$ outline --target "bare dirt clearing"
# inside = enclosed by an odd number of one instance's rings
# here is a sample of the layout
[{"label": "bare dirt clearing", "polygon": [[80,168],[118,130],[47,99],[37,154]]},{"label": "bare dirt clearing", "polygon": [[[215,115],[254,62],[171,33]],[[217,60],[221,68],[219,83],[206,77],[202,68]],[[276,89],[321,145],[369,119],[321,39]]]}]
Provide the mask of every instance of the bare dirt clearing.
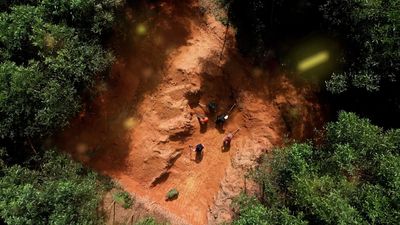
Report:
[{"label": "bare dirt clearing", "polygon": [[[116,37],[115,43],[118,55],[118,59],[112,69],[110,81],[99,85],[100,95],[65,131],[61,133],[57,139],[58,146],[78,160],[115,179],[128,191],[134,194],[147,203],[147,207],[163,211],[165,215],[174,224],[213,224],[231,218],[229,206],[232,198],[244,188],[244,175],[246,170],[254,166],[261,153],[270,150],[273,146],[280,145],[287,130],[287,123],[282,116],[282,111],[288,108],[296,108],[298,123],[290,128],[294,137],[306,137],[310,128],[320,124],[321,118],[319,106],[308,89],[296,87],[284,76],[277,71],[273,74],[252,67],[236,53],[232,34],[228,36],[229,41],[221,61],[219,55],[223,42],[225,27],[207,15],[201,15],[197,5],[189,1],[166,1],[135,11],[126,9],[126,25],[129,29],[125,37]],[[218,103],[220,113],[227,111],[232,104],[236,102],[238,106],[233,112],[223,131],[215,129],[214,117],[211,117],[206,131],[201,131],[195,113],[204,113],[197,103],[207,104],[211,99]],[[233,141],[230,151],[221,151],[222,141],[227,132],[238,128],[242,128]],[[205,147],[204,156],[201,161],[195,161],[187,146],[203,143]],[[180,193],[175,201],[165,201],[165,194],[172,188],[177,188]]]}]

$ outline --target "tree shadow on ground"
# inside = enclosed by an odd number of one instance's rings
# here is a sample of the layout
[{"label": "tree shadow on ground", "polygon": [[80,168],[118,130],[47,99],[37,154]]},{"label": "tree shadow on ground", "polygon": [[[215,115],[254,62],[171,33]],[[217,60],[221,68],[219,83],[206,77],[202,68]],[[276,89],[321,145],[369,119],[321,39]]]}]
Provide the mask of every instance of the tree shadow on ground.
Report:
[{"label": "tree shadow on ground", "polygon": [[137,107],[143,100],[145,95],[152,93],[158,86],[162,80],[162,74],[168,69],[167,60],[171,51],[186,44],[190,33],[190,16],[187,16],[190,8],[184,2],[174,3],[167,2],[150,4],[144,2],[134,8],[126,7],[115,28],[115,33],[111,39],[110,45],[114,50],[117,59],[111,70],[110,75],[106,82],[100,82],[96,87],[99,94],[92,102],[88,102],[86,107],[82,112],[80,116],[73,120],[67,128],[56,137],[56,143],[63,150],[70,153],[75,158],[94,168],[105,172],[120,171],[126,169],[125,159],[130,152],[130,143],[129,132],[141,120],[136,111]]},{"label": "tree shadow on ground", "polygon": [[[202,98],[217,98],[223,104],[225,108],[234,103],[238,104],[238,108],[246,108],[246,102],[242,102],[241,93],[248,93],[270,105],[276,107],[280,112],[279,116],[275,118],[274,124],[277,125],[274,129],[280,133],[281,138],[287,134],[292,138],[304,140],[313,136],[315,129],[321,128],[325,120],[326,109],[321,106],[314,92],[313,86],[303,82],[297,82],[286,75],[286,71],[280,67],[278,59],[270,59],[270,63],[267,63],[264,68],[253,65],[234,50],[233,46],[228,44],[221,61],[219,57],[220,53],[217,51],[208,58],[202,60],[201,65],[203,69],[202,78],[201,89],[203,93],[208,93]],[[293,114],[289,126],[284,120],[287,115],[291,116],[291,109],[288,110],[288,106],[297,110],[296,115]],[[221,127],[217,128],[222,133],[226,132]],[[229,118],[225,123],[230,123]]]}]

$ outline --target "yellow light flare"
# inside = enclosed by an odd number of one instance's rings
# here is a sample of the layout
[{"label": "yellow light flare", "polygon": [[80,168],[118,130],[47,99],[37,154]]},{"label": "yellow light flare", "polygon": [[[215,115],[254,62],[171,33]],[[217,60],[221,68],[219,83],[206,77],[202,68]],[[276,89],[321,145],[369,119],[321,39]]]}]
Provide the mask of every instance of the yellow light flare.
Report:
[{"label": "yellow light flare", "polygon": [[53,49],[55,46],[57,42],[55,38],[50,34],[45,34],[44,39],[45,46],[50,49]]},{"label": "yellow light flare", "polygon": [[147,29],[145,25],[143,24],[139,24],[136,28],[136,33],[139,35],[145,35],[147,31]]},{"label": "yellow light flare", "polygon": [[133,128],[135,125],[136,127],[137,121],[135,118],[132,117],[130,117],[126,119],[123,123],[124,128],[128,130]]},{"label": "yellow light flare", "polygon": [[262,75],[263,71],[259,68],[255,68],[253,71],[252,75],[255,77],[260,77]]},{"label": "yellow light flare", "polygon": [[108,86],[106,82],[100,82],[96,87],[97,91],[100,92],[106,92],[108,90]]},{"label": "yellow light flare", "polygon": [[163,36],[159,35],[155,36],[154,40],[154,44],[158,46],[163,45],[165,41],[164,40]]},{"label": "yellow light flare", "polygon": [[152,76],[154,72],[152,68],[148,67],[148,68],[143,69],[142,73],[145,78],[148,78]]},{"label": "yellow light flare", "polygon": [[76,147],[77,152],[80,154],[85,154],[88,150],[88,145],[84,143],[78,143]]},{"label": "yellow light flare", "polygon": [[297,67],[298,71],[302,72],[306,71],[323,63],[329,60],[330,56],[328,51],[322,51],[300,61]]}]

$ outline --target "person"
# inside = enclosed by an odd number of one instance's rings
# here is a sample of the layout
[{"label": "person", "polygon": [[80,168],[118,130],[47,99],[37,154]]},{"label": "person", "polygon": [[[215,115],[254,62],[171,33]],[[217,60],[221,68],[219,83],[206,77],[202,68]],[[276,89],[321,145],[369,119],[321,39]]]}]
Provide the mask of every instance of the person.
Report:
[{"label": "person", "polygon": [[215,122],[217,126],[222,126],[225,122],[227,118],[228,120],[228,116],[223,114],[219,115],[218,115]]},{"label": "person", "polygon": [[203,153],[204,145],[200,143],[201,144],[197,144],[195,148],[194,147],[194,151],[197,153],[195,154],[202,154]]},{"label": "person", "polygon": [[198,115],[196,115],[199,121],[200,125],[207,125],[208,121],[209,120],[207,116],[205,116],[197,114]]},{"label": "person", "polygon": [[232,140],[234,135],[232,133],[228,133],[228,135],[224,138],[223,142],[223,146],[224,148],[229,147],[230,147],[231,141]]},{"label": "person", "polygon": [[222,149],[225,150],[229,150],[230,148],[231,142],[233,138],[236,134],[238,131],[239,133],[240,128],[237,129],[233,132],[229,132],[225,138],[224,137],[223,142]]},{"label": "person", "polygon": [[189,145],[189,148],[194,152],[198,153],[202,153],[204,149],[204,145],[200,143],[201,144],[197,144],[194,148],[192,145]]},{"label": "person", "polygon": [[217,111],[217,107],[218,107],[216,103],[212,101],[208,103],[207,106],[209,113],[213,114],[214,113]]},{"label": "person", "polygon": [[[201,144],[197,144],[194,148],[192,145],[189,145],[189,148],[194,152],[196,152],[195,159],[194,159],[196,162],[200,162],[202,160],[204,148],[204,145],[200,143]],[[191,155],[190,157],[192,157]]]}]

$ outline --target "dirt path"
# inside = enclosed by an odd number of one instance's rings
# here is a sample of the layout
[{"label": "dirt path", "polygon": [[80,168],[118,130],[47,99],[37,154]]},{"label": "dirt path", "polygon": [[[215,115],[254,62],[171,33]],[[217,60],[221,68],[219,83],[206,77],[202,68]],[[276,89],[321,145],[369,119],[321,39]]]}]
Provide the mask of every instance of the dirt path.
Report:
[{"label": "dirt path", "polygon": [[[97,170],[114,178],[128,191],[169,214],[173,224],[213,224],[231,218],[229,206],[231,199],[243,189],[245,171],[254,166],[261,153],[281,143],[287,128],[287,123],[281,115],[282,109],[291,108],[298,109],[298,125],[292,127],[292,133],[299,137],[304,136],[308,128],[318,124],[320,110],[307,89],[295,87],[282,75],[268,76],[267,72],[251,67],[237,55],[231,39],[221,62],[219,56],[225,28],[213,19],[202,15],[195,4],[183,1],[170,2],[166,1],[137,12],[127,9],[126,16],[127,36],[116,41],[119,57],[112,69],[110,81],[98,86],[102,93],[57,139],[58,146],[76,158]],[[206,131],[201,129],[194,113],[204,113],[197,103],[205,104],[212,100],[217,102],[221,113],[228,110],[231,105],[236,102],[238,106],[233,112],[224,130],[216,130],[213,116]],[[221,145],[226,132],[238,129],[242,128],[235,138],[229,151],[221,151]],[[202,160],[195,160],[188,147],[202,142],[206,148]],[[172,188],[177,188],[180,193],[178,199],[171,201],[164,201],[165,195]]]}]

